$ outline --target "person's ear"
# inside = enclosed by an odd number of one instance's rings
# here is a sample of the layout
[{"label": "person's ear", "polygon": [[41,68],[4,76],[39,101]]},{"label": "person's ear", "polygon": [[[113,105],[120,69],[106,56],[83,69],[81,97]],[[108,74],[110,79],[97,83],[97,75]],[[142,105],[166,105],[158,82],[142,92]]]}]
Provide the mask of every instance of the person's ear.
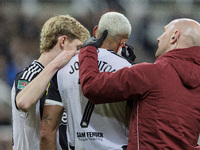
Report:
[{"label": "person's ear", "polygon": [[180,32],[178,31],[176,31],[171,38],[170,43],[172,44],[176,43],[180,35]]},{"label": "person's ear", "polygon": [[61,50],[63,49],[66,43],[67,41],[68,43],[67,36],[63,35],[65,36],[60,36],[58,39]]},{"label": "person's ear", "polygon": [[123,39],[120,41],[120,45],[121,45],[127,42],[127,39]]},{"label": "person's ear", "polygon": [[127,39],[122,39],[119,43],[118,49],[120,46],[126,46],[122,44],[125,44],[127,41]]},{"label": "person's ear", "polygon": [[125,46],[126,41],[127,43],[127,39],[123,39],[119,42],[118,47],[116,53],[120,50],[119,49],[123,47],[124,46]]},{"label": "person's ear", "polygon": [[96,25],[93,30],[93,36],[96,37],[96,33],[98,28],[98,25]]}]

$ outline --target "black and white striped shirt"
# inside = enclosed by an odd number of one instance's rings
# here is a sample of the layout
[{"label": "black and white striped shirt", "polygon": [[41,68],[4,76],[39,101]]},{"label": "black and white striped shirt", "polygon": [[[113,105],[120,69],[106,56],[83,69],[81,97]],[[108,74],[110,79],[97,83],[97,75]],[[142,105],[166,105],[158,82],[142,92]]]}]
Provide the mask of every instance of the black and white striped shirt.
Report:
[{"label": "black and white striped shirt", "polygon": [[[13,129],[13,149],[16,150],[21,149],[34,150],[39,149],[40,129],[41,120],[43,109],[44,102],[45,98],[45,93],[42,97],[38,103],[34,106],[28,112],[24,112],[18,109],[16,105],[15,99],[17,94],[28,84],[44,69],[43,65],[38,62],[38,61],[34,60],[31,64],[16,75],[12,90],[12,109]],[[61,134],[58,137],[58,143],[63,143],[62,147],[68,147],[66,137]],[[60,144],[56,144],[58,145],[58,149],[63,149]],[[62,123],[62,128],[66,129],[66,124],[64,124],[64,128]]]}]

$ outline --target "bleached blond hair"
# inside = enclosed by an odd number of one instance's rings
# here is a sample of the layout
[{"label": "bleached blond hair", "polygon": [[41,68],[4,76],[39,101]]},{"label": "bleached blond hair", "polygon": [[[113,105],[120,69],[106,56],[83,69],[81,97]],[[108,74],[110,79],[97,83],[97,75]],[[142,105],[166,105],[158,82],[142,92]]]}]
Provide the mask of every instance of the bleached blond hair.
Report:
[{"label": "bleached blond hair", "polygon": [[103,31],[107,29],[108,31],[108,35],[112,36],[113,37],[117,36],[121,36],[125,38],[128,38],[130,36],[132,28],[130,23],[128,19],[122,14],[118,12],[108,12],[104,14],[103,14],[100,19],[99,22],[97,32],[98,33],[100,34],[104,32]]}]

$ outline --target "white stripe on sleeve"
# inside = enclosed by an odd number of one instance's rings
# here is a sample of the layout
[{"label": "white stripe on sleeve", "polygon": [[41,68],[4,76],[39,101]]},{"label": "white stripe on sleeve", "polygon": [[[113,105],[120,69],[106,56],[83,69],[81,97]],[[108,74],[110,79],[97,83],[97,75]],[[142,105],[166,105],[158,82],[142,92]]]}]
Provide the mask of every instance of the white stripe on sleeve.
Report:
[{"label": "white stripe on sleeve", "polygon": [[45,105],[58,105],[63,107],[63,106],[62,102],[55,101],[50,99],[46,99],[45,102],[44,106]]}]

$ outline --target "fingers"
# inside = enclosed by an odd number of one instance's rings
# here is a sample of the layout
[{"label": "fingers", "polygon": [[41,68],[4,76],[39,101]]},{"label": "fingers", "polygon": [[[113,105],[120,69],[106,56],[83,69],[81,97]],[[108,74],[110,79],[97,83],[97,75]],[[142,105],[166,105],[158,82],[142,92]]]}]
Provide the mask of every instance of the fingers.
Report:
[{"label": "fingers", "polygon": [[101,46],[103,42],[107,36],[108,32],[109,31],[105,30],[104,31],[101,36],[97,41],[96,44],[96,48],[102,47]]},{"label": "fingers", "polygon": [[134,52],[132,48],[128,47],[127,50],[129,54],[129,55],[133,55]]},{"label": "fingers", "polygon": [[133,55],[134,53],[134,48],[130,45],[126,43],[128,53],[130,54],[128,55]]},{"label": "fingers", "polygon": [[59,54],[60,56],[59,55],[60,59],[66,59],[66,58],[70,60],[71,58],[80,52],[81,51],[73,50],[64,50]]},{"label": "fingers", "polygon": [[63,52],[61,54],[59,59],[58,60],[58,66],[59,64],[58,68],[60,69],[66,65],[71,59],[72,57],[79,53],[79,51],[75,50],[63,50]]},{"label": "fingers", "polygon": [[96,41],[96,38],[92,36],[93,37],[91,37],[85,41],[85,44],[84,42],[83,47],[85,47],[89,45],[93,45]]},{"label": "fingers", "polygon": [[127,57],[126,54],[126,47],[122,47],[121,55],[126,58]]},{"label": "fingers", "polygon": [[107,36],[108,32],[108,30],[104,30],[100,38],[103,42]]},{"label": "fingers", "polygon": [[75,55],[80,53],[80,50],[77,51],[76,49],[75,54]]},{"label": "fingers", "polygon": [[80,52],[81,51],[73,50],[69,50],[71,51],[67,51],[67,55],[72,56],[72,57]]},{"label": "fingers", "polygon": [[106,31],[105,29],[104,31],[99,39],[97,39],[94,37],[92,37],[85,41],[85,44],[84,42],[83,47],[89,46],[93,46],[97,48],[101,47],[102,44],[108,33],[107,29]]}]

